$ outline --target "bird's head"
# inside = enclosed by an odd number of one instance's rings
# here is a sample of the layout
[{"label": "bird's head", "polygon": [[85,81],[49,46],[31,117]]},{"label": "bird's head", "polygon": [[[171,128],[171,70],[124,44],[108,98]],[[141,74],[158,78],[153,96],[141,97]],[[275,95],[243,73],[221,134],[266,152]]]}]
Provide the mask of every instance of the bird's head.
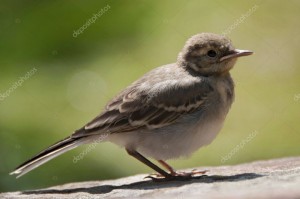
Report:
[{"label": "bird's head", "polygon": [[211,33],[202,33],[193,36],[189,39],[187,41],[184,47],[180,53],[178,57],[177,63],[183,67],[186,67],[202,75],[206,75],[206,76],[222,74],[227,73],[234,65],[238,57],[250,55],[253,53],[252,51],[235,49],[229,39],[223,35],[219,35]]}]

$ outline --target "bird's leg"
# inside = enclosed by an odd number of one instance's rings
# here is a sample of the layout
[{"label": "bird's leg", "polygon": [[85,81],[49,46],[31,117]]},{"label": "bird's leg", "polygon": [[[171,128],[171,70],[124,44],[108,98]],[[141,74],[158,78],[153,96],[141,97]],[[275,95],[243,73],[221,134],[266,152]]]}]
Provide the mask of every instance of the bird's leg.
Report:
[{"label": "bird's leg", "polygon": [[168,164],[164,161],[162,160],[158,160],[159,163],[169,171],[171,175],[176,176],[176,171]]},{"label": "bird's leg", "polygon": [[[134,150],[128,149],[126,149],[127,153],[135,158],[148,166],[160,174],[153,175],[156,177],[154,177],[151,175],[146,177],[152,179],[153,181],[160,182],[168,181],[173,180],[190,180],[193,175],[197,173],[193,172],[187,173],[179,173],[175,172],[173,168],[165,162],[161,160],[159,162],[166,168],[170,171],[170,174],[165,171],[150,161],[138,152]],[[201,172],[201,174],[205,173],[206,172]]]},{"label": "bird's leg", "polygon": [[207,171],[206,170],[202,171],[193,170],[190,172],[176,172],[169,164],[162,160],[158,160],[159,163],[169,171],[172,176],[176,176],[191,177],[198,174],[205,174]]},{"label": "bird's leg", "polygon": [[[148,166],[154,170],[167,179],[168,178],[172,178],[172,175],[163,170],[159,167],[153,163],[136,151],[134,150],[126,149],[127,153],[135,158]],[[149,176],[151,178],[154,180],[153,178]]]}]

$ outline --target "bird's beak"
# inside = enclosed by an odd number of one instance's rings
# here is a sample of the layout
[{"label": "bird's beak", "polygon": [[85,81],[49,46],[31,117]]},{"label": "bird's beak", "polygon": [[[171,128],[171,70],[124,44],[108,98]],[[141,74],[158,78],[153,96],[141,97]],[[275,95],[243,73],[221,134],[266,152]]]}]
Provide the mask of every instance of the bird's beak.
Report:
[{"label": "bird's beak", "polygon": [[227,55],[220,58],[221,63],[222,61],[230,59],[239,57],[243,56],[247,56],[253,54],[253,52],[248,50],[244,50],[237,49],[233,50],[229,55]]}]

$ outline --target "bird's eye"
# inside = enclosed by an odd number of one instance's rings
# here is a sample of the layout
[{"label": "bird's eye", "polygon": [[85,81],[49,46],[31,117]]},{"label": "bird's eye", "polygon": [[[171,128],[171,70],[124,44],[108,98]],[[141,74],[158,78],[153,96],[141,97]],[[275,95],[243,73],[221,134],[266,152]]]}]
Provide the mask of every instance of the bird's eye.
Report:
[{"label": "bird's eye", "polygon": [[210,50],[207,52],[207,56],[211,57],[212,58],[216,57],[217,54],[216,51],[212,50]]}]

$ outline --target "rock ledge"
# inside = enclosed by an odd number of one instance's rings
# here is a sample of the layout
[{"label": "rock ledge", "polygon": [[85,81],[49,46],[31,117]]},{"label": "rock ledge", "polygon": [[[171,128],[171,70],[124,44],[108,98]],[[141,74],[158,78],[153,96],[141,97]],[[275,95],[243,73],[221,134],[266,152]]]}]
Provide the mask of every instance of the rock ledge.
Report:
[{"label": "rock ledge", "polygon": [[261,161],[233,166],[227,166],[203,168],[198,168],[201,170],[209,170],[207,175],[196,177],[188,181],[157,182],[153,182],[147,179],[144,179],[145,175],[139,175],[113,180],[73,183],[37,190],[18,192],[0,193],[0,198],[9,199],[17,198],[20,199],[30,199],[36,198],[51,199],[58,198],[62,199],[69,198],[89,199],[100,198],[174,198],[178,199],[183,198],[231,198],[229,199],[240,198],[300,198],[300,157],[290,157],[292,158],[277,159],[265,161]]}]

